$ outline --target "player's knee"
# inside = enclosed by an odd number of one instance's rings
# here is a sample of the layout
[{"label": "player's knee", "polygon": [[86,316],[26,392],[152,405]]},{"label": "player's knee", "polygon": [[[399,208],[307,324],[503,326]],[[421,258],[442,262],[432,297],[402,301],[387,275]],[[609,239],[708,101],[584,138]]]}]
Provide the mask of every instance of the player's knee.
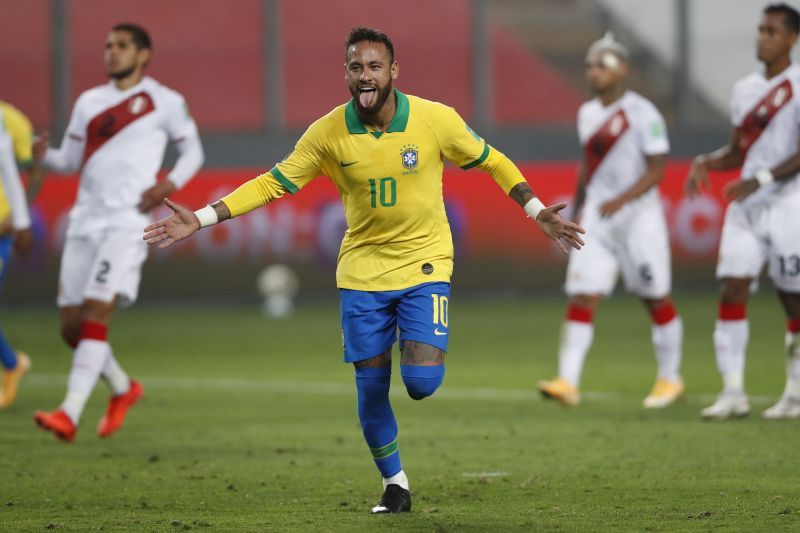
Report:
[{"label": "player's knee", "polygon": [[445,373],[445,364],[432,366],[401,365],[401,374],[408,393],[411,398],[415,400],[421,400],[435,393],[438,388],[442,384]]},{"label": "player's knee", "polygon": [[77,325],[69,323],[66,323],[61,325],[61,334],[62,338],[66,344],[70,347],[74,349],[77,345],[79,341],[80,331],[80,327]]}]

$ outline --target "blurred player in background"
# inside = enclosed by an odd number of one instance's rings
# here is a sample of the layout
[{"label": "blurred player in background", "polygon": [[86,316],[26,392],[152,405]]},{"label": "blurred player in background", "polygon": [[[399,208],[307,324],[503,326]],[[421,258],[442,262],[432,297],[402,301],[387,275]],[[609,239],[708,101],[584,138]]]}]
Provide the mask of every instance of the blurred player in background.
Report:
[{"label": "blurred player in background", "polygon": [[800,67],[791,64],[791,51],[797,40],[800,29],[800,14],[793,8],[782,3],[765,7],[758,30],[757,56],[764,68],[735,83],[731,103],[732,135],[729,144],[711,153],[694,158],[686,184],[687,193],[693,197],[708,185],[708,171],[741,168],[742,179],[727,185],[724,195],[732,200],[725,213],[716,274],[722,283],[718,317],[713,335],[717,365],[723,380],[723,390],[713,405],[701,410],[701,416],[710,419],[722,419],[748,415],[750,409],[744,386],[745,355],[749,334],[746,307],[750,288],[766,263],[787,317],[786,346],[788,355],[786,388],[780,401],[762,414],[769,419],[800,418],[800,185],[796,176],[800,166]]},{"label": "blurred player in background", "polygon": [[[98,427],[98,434],[105,438],[121,427],[127,410],[142,396],[142,385],[130,379],[118,363],[108,342],[108,325],[116,307],[132,305],[137,296],[142,266],[148,250],[141,239],[141,230],[152,220],[148,213],[166,197],[187,183],[202,165],[203,153],[196,126],[181,95],[142,73],[151,57],[151,39],[143,28],[130,24],[119,24],[112,29],[105,44],[105,66],[110,82],[83,92],[76,102],[61,147],[57,149],[48,148],[46,134],[36,143],[35,154],[48,168],[61,173],[81,172],[78,196],[70,214],[60,273],[58,300],[63,338],[74,350],[67,395],[60,407],[53,412],[36,412],[35,419],[39,426],[67,441],[73,441],[82,411],[99,377],[103,376],[112,393],[107,410]],[[164,180],[157,182],[156,175],[160,168],[168,140],[175,143],[180,155],[175,167]]]},{"label": "blurred player in background", "polygon": [[[0,101],[0,171],[3,185],[0,189],[0,285],[2,285],[11,255],[12,246],[18,254],[26,254],[33,245],[33,236],[25,192],[18,173],[17,164],[28,171],[29,191],[37,191],[43,177],[41,166],[33,163],[32,152],[33,132],[31,124],[26,116],[10,104]],[[3,380],[0,392],[0,408],[11,406],[16,397],[19,383],[32,364],[28,355],[14,349],[0,330],[0,359],[3,369]],[[28,199],[33,200],[34,193]]]},{"label": "blurred player in background", "polygon": [[288,194],[295,193],[321,174],[329,176],[339,191],[349,225],[338,256],[337,281],[340,293],[345,362],[354,363],[359,414],[364,437],[383,478],[384,493],[372,513],[409,512],[411,503],[408,481],[399,457],[397,424],[389,400],[391,352],[399,326],[401,358],[400,372],[409,396],[418,401],[433,394],[443,381],[449,332],[448,314],[453,245],[442,197],[442,175],[444,158],[464,168],[478,167],[490,173],[500,186],[566,252],[568,246],[581,247],[580,228],[557,215],[566,203],[544,208],[514,164],[473,132],[453,108],[402,93],[392,87],[399,72],[391,40],[379,31],[364,27],[352,29],[345,42],[345,77],[353,98],[312,124],[298,142],[293,152],[272,170],[248,182],[223,199],[194,213],[168,201],[175,214],[148,227],[145,238],[149,244],[166,247],[205,227],[246,213]]},{"label": "blurred player in background", "polygon": [[578,132],[583,151],[579,168],[575,210],[583,208],[581,223],[592,237],[583,250],[572,250],[569,258],[566,286],[569,302],[559,353],[559,375],[555,380],[539,382],[539,389],[543,396],[573,406],[580,402],[579,383],[585,357],[592,343],[594,333],[593,316],[600,299],[612,292],[620,271],[627,289],[641,297],[652,318],[652,340],[658,365],[657,381],[643,403],[646,408],[664,408],[683,394],[684,386],[679,374],[683,332],[682,322],[670,297],[671,279],[669,237],[657,187],[663,176],[664,165],[669,146],[664,119],[653,104],[635,92],[626,89],[629,55],[628,50],[608,33],[590,47],[587,56],[587,80],[596,97],[582,105],[578,114]]}]

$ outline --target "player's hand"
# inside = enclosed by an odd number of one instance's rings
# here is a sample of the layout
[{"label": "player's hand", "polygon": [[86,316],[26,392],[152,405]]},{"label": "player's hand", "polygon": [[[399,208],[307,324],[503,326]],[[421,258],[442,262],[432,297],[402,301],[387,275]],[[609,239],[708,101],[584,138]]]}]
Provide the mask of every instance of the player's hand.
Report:
[{"label": "player's hand", "polygon": [[612,216],[620,210],[626,203],[626,201],[618,198],[607,202],[600,206],[600,213],[603,218],[607,218]]},{"label": "player's hand", "polygon": [[195,214],[187,208],[175,203],[168,199],[164,199],[164,203],[173,211],[173,214],[167,218],[158,221],[148,226],[144,230],[145,233],[143,239],[151,246],[157,246],[163,249],[179,241],[187,238],[200,229],[200,223]]},{"label": "player's hand", "polygon": [[14,231],[13,243],[15,252],[21,256],[25,256],[34,246],[35,240],[32,230],[29,228],[21,230]]},{"label": "player's hand", "polygon": [[692,162],[685,184],[685,194],[691,198],[696,197],[709,187],[708,171],[703,160],[699,158],[695,158]]},{"label": "player's hand", "polygon": [[567,204],[563,202],[543,209],[536,218],[536,222],[544,233],[550,238],[556,242],[563,253],[569,254],[569,247],[579,249],[585,244],[579,234],[584,234],[585,230],[576,223],[563,219],[558,212],[565,208]]},{"label": "player's hand", "polygon": [[140,202],[137,207],[141,213],[146,213],[161,203],[162,201],[176,190],[175,185],[168,179],[164,179],[148,189],[143,193]]},{"label": "player's hand", "polygon": [[759,182],[753,178],[747,178],[730,182],[724,187],[723,192],[725,198],[729,201],[741,200],[747,197],[759,188]]},{"label": "player's hand", "polygon": [[32,146],[33,156],[34,160],[39,162],[43,161],[46,152],[49,146],[49,131],[45,130],[38,135],[35,139]]}]

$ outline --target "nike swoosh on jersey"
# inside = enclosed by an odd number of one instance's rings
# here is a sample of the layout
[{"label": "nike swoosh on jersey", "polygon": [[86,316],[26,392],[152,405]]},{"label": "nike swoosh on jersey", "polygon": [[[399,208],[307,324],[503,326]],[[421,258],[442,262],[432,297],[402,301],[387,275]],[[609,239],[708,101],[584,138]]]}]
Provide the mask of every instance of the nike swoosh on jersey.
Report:
[{"label": "nike swoosh on jersey", "polygon": [[359,162],[358,161],[350,162],[346,163],[340,160],[340,164],[342,168],[347,167],[355,164]]},{"label": "nike swoosh on jersey", "polygon": [[438,328],[437,327],[434,331],[434,334],[438,336],[441,336],[449,334],[446,332],[442,332],[438,330]]}]

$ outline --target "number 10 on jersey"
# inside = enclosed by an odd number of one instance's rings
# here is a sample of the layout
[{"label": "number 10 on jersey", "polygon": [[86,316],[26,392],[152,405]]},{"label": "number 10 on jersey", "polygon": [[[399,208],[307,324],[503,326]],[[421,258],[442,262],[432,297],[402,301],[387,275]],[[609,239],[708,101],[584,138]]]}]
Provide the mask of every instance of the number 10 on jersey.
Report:
[{"label": "number 10 on jersey", "polygon": [[378,201],[382,207],[391,207],[395,205],[396,201],[397,186],[395,178],[391,177],[376,179],[369,179],[370,189],[370,204],[372,208],[378,208]]}]

